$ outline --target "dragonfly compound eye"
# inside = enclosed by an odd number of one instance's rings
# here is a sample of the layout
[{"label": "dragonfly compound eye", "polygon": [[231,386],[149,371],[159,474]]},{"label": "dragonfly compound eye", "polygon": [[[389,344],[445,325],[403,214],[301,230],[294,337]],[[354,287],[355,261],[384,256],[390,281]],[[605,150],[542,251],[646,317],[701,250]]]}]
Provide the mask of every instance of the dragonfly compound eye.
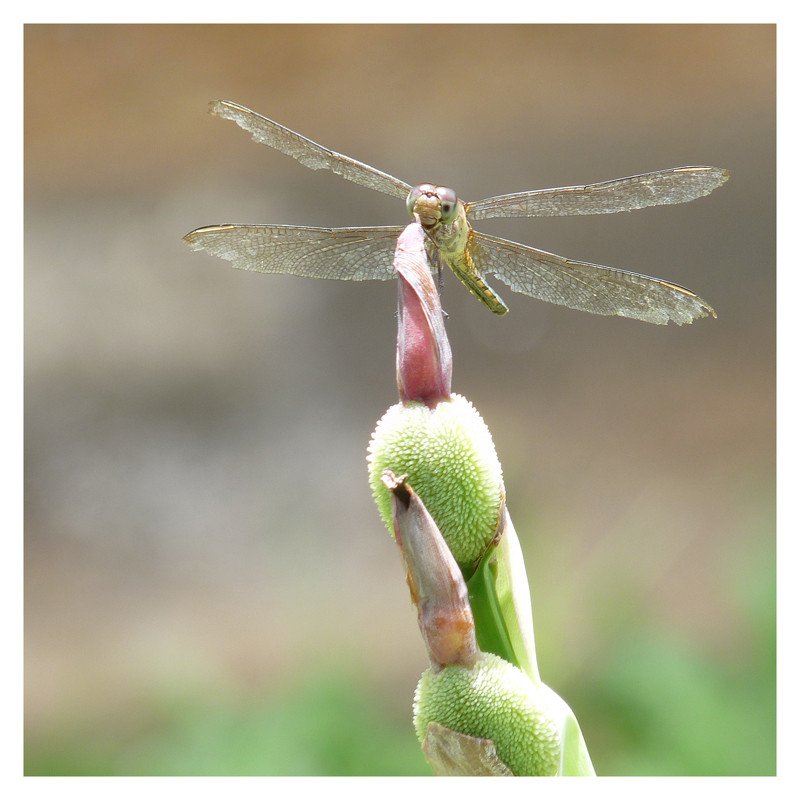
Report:
[{"label": "dragonfly compound eye", "polygon": [[444,224],[450,224],[454,222],[457,217],[457,206],[458,202],[456,194],[452,189],[445,187],[437,187],[436,192],[441,204],[441,222]]}]

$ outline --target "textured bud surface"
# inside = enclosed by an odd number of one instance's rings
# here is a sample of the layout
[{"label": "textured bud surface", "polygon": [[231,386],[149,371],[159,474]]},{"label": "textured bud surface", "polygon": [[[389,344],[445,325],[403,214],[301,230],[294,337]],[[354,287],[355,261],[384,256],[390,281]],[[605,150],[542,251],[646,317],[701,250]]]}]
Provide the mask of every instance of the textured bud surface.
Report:
[{"label": "textured bud surface", "polygon": [[463,566],[471,565],[482,555],[496,533],[504,493],[501,468],[488,428],[472,404],[460,395],[453,394],[432,408],[420,402],[396,405],[390,408],[379,422],[371,440],[368,451],[370,482],[379,510],[389,530],[393,530],[390,493],[381,480],[382,470],[389,468],[399,475],[407,476],[407,482],[419,496],[436,523],[457,562]]},{"label": "textured bud surface", "polygon": [[414,709],[414,724],[419,741],[424,743],[429,723],[435,722],[457,732],[493,741],[498,756],[516,776],[551,776],[557,774],[560,762],[561,746],[557,727],[550,714],[544,696],[519,669],[494,654],[486,654],[471,667],[447,666],[439,671],[427,670],[422,676],[415,692]]}]

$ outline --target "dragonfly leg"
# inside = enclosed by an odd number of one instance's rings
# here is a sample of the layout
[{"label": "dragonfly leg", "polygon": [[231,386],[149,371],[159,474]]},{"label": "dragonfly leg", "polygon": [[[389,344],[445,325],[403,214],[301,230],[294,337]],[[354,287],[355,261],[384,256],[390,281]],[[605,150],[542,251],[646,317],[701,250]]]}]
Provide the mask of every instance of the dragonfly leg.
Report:
[{"label": "dragonfly leg", "polygon": [[[444,285],[443,278],[443,267],[444,263],[440,253],[437,252],[437,287],[440,298],[442,297]],[[449,314],[442,307],[442,314],[445,319],[449,319]]]}]

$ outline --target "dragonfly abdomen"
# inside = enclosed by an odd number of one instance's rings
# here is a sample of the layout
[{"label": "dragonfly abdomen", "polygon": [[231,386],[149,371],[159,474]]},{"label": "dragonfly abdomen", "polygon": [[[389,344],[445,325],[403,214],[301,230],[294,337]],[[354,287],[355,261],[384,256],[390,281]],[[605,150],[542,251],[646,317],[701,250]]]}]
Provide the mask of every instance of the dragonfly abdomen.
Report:
[{"label": "dragonfly abdomen", "polygon": [[448,265],[453,272],[475,297],[485,305],[494,313],[498,315],[505,315],[509,309],[499,296],[488,286],[475,267],[468,249],[463,252],[463,258],[447,260]]}]

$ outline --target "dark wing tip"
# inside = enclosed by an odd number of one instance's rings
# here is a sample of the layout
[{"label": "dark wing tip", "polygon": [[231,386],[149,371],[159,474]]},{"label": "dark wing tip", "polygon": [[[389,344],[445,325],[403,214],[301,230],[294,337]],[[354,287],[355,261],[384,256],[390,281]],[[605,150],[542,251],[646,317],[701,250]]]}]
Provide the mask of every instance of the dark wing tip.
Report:
[{"label": "dark wing tip", "polygon": [[204,234],[213,231],[218,231],[228,226],[222,225],[213,225],[211,226],[204,226],[193,230],[186,234],[182,239],[188,246],[194,250],[199,250],[204,249],[202,238]]},{"label": "dark wing tip", "polygon": [[226,109],[230,108],[248,111],[250,110],[232,101],[220,100],[211,100],[209,103],[209,113],[217,115],[223,115],[222,112]]}]

